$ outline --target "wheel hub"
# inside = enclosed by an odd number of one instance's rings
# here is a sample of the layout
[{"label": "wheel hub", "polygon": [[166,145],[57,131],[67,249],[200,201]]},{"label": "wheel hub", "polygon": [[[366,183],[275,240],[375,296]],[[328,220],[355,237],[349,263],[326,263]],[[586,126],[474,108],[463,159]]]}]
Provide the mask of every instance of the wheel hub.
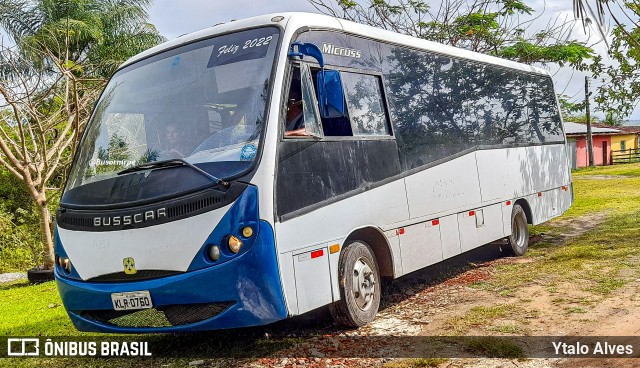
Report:
[{"label": "wheel hub", "polygon": [[364,258],[359,258],[355,263],[353,273],[353,292],[355,301],[358,307],[362,310],[366,310],[370,308],[374,299],[376,282],[373,271]]}]

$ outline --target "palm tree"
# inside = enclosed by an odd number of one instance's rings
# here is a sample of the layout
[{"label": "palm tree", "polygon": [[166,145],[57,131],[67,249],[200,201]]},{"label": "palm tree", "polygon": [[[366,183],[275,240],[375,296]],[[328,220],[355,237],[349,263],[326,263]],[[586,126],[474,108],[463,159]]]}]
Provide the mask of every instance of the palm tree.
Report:
[{"label": "palm tree", "polygon": [[0,27],[4,29],[17,45],[25,45],[24,49],[49,50],[52,57],[70,65],[90,64],[90,68],[82,72],[98,77],[107,78],[114,72],[118,65],[130,57],[143,51],[165,40],[148,21],[147,9],[151,4],[152,0],[0,0]]},{"label": "palm tree", "polygon": [[[616,14],[620,14],[627,18],[628,21],[637,27],[639,23],[638,18],[640,15],[640,1],[636,0],[625,1],[621,4],[615,1],[599,0],[573,0],[574,15],[576,19],[581,19],[586,32],[587,25],[593,25],[600,35],[601,38],[609,48],[610,45],[607,39],[608,32],[606,28],[607,18],[611,19],[628,44],[632,44],[636,47],[640,47],[640,41],[637,37],[627,30],[624,19],[621,20]],[[618,5],[619,9],[617,12],[611,9],[612,4]],[[634,15],[636,19],[631,19]]]}]

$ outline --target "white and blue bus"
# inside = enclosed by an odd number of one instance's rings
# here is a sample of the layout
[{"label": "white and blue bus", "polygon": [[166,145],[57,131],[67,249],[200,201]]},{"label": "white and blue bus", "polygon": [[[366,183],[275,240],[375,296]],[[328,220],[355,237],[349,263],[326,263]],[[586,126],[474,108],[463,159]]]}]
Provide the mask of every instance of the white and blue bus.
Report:
[{"label": "white and blue bus", "polygon": [[57,214],[55,238],[56,280],[65,308],[78,330],[123,333],[197,331],[264,325],[328,305],[337,321],[347,326],[359,326],[374,320],[380,301],[382,279],[399,277],[504,237],[512,254],[521,256],[528,248],[528,224],[538,224],[564,213],[573,202],[565,136],[551,77],[541,69],[317,14],[289,13],[263,16],[222,24],[172,40],[134,57],[119,68],[100,97],[75,156]]}]

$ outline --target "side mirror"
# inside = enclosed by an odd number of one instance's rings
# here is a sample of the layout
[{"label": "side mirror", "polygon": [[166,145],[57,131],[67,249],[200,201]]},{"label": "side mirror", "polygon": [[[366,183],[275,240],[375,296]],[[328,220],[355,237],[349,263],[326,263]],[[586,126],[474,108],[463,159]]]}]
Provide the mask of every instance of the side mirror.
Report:
[{"label": "side mirror", "polygon": [[317,60],[322,69],[324,69],[324,62],[322,52],[319,47],[312,43],[307,43],[295,42],[290,45],[288,56],[291,58],[298,57],[302,60],[304,56],[310,56]]},{"label": "side mirror", "polygon": [[320,113],[323,118],[336,118],[345,116],[344,101],[344,93],[340,73],[335,70],[322,70],[317,76],[317,84],[320,109]]},{"label": "side mirror", "polygon": [[320,115],[324,118],[335,118],[345,116],[344,101],[344,95],[340,73],[334,70],[325,71],[324,66],[324,61],[322,53],[319,47],[312,43],[307,43],[295,42],[290,45],[288,56],[291,58],[298,57],[301,59],[305,56],[309,56],[317,60],[321,69],[317,76],[317,92],[320,108]]}]

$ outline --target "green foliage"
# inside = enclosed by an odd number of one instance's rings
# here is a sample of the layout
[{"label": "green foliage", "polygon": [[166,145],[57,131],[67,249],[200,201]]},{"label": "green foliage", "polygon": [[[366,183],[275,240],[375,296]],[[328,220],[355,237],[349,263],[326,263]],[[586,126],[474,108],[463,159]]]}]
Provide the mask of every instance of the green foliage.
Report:
[{"label": "green foliage", "polygon": [[107,79],[115,70],[117,66],[130,57],[165,40],[148,21],[147,9],[151,5],[151,0],[70,0],[56,1],[40,0],[36,1],[14,0],[0,0],[0,27],[4,29],[24,51],[46,49],[50,56],[44,60],[39,52],[32,53],[31,57],[44,63],[58,60],[68,70],[88,73]]},{"label": "green foliage", "polygon": [[574,41],[549,45],[542,45],[536,44],[524,39],[520,39],[519,41],[511,45],[506,46],[498,50],[497,56],[528,64],[535,63],[556,63],[560,66],[567,64],[577,68],[583,68],[584,61],[591,58],[594,52],[592,48],[588,47],[581,43]]},{"label": "green foliage", "polygon": [[[165,40],[148,21],[147,10],[152,0],[0,0],[0,27],[15,41],[16,47],[10,48],[0,46],[0,89],[4,98],[0,100],[11,102],[11,109],[0,111],[0,136],[4,149],[0,154],[4,166],[0,172],[13,180],[0,183],[0,253],[0,270],[24,269],[29,265],[43,263],[49,268],[53,260],[50,219],[41,206],[47,206],[50,213],[55,213],[64,176],[83,128],[90,115],[92,107],[107,79],[123,61]],[[2,192],[3,183],[14,184],[13,188],[20,188],[20,195]]]},{"label": "green foliage", "polygon": [[[559,95],[558,99],[560,106],[563,119],[565,122],[569,122],[586,123],[586,118],[585,105],[584,101],[579,103],[569,101],[569,97],[565,95]],[[599,122],[599,119],[591,115],[591,122]]]},{"label": "green foliage", "polygon": [[[595,100],[598,105],[598,110],[603,111],[614,123],[630,115],[640,100],[640,42],[640,28],[636,26],[628,31],[623,25],[619,25],[613,29],[613,40],[610,46],[609,55],[616,63],[608,66],[595,65],[592,69],[593,74],[602,80],[602,84],[597,90]],[[627,2],[624,6],[638,18],[640,14],[637,2]]]},{"label": "green foliage", "polygon": [[22,183],[6,170],[0,167],[0,272],[23,271],[42,262],[42,250],[38,217]]},{"label": "green foliage", "polygon": [[603,123],[613,126],[622,126],[623,124],[623,120],[620,115],[618,111],[607,111]]}]

